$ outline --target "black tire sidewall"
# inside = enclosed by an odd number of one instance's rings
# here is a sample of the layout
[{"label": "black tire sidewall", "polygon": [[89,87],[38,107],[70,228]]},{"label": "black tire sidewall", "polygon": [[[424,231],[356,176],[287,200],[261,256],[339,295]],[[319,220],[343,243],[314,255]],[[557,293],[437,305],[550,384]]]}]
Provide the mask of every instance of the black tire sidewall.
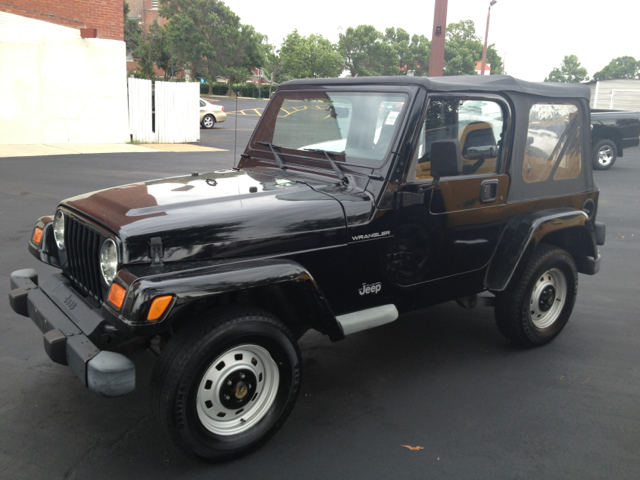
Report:
[{"label": "black tire sidewall", "polygon": [[[597,170],[607,170],[613,166],[617,158],[617,148],[614,142],[610,140],[606,139],[602,139],[598,141],[593,149],[593,168]],[[601,148],[606,145],[612,149],[613,154],[613,158],[611,162],[607,166],[603,166],[599,163],[598,158],[598,154]]]},{"label": "black tire sidewall", "polygon": [[[215,126],[216,121],[215,117],[211,114],[208,114],[204,116],[202,121],[201,124],[205,129],[213,129]],[[205,124],[207,117],[210,117],[213,121],[212,125],[209,127],[208,128]]]},{"label": "black tire sidewall", "polygon": [[[575,263],[569,253],[564,250],[548,245],[541,245],[533,254],[526,266],[518,268],[507,289],[496,296],[496,321],[499,329],[506,337],[520,346],[529,347],[541,346],[553,340],[563,329],[568,321],[571,314],[577,297],[578,279]],[[567,285],[567,290],[565,302],[559,315],[552,325],[544,329],[540,329],[534,325],[530,315],[530,301],[534,287],[539,277],[552,268],[556,268],[564,274]]]},{"label": "black tire sidewall", "polygon": [[[558,250],[543,261],[529,278],[522,304],[521,315],[526,334],[536,344],[546,343],[557,336],[567,323],[572,312],[576,297],[576,272],[571,258],[565,253]],[[529,312],[530,309],[529,304],[533,289],[539,277],[553,268],[560,270],[563,274],[565,278],[567,291],[564,305],[557,319],[549,326],[543,329],[538,328],[534,325]]]},{"label": "black tire sidewall", "polygon": [[[214,329],[199,342],[196,348],[189,352],[190,357],[179,372],[172,372],[175,385],[170,388],[174,397],[171,403],[176,439],[181,446],[201,457],[213,459],[228,459],[233,458],[257,447],[270,438],[282,425],[293,407],[299,389],[300,365],[298,348],[288,332],[271,322],[253,318],[241,319]],[[245,432],[234,435],[217,435],[207,430],[199,419],[196,408],[196,398],[201,379],[214,360],[233,347],[246,344],[258,345],[266,349],[278,366],[280,379],[275,399],[265,416],[254,426]]]}]

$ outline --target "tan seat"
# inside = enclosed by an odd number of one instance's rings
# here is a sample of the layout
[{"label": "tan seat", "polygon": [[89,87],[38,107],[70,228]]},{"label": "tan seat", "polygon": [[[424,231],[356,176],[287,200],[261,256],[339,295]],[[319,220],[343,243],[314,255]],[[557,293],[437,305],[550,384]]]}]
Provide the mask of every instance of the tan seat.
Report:
[{"label": "tan seat", "polygon": [[[462,147],[462,158],[463,172],[465,166],[473,167],[480,160],[474,159],[469,159],[467,156],[468,149],[471,147],[497,145],[491,124],[487,122],[473,122],[465,126],[459,139]],[[477,170],[473,172],[474,174],[491,173],[495,173],[497,161],[497,157],[487,157]]]}]

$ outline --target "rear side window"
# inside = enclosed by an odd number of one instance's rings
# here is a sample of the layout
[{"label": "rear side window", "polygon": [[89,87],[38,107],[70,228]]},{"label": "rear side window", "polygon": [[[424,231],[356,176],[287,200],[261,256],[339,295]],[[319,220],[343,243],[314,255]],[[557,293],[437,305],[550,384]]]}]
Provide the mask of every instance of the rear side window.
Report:
[{"label": "rear side window", "polygon": [[532,105],[529,116],[529,123],[522,174],[523,180],[527,183],[544,182],[551,177],[555,180],[574,178],[580,174],[582,161],[581,154],[580,124],[578,106],[571,104],[540,104]]}]

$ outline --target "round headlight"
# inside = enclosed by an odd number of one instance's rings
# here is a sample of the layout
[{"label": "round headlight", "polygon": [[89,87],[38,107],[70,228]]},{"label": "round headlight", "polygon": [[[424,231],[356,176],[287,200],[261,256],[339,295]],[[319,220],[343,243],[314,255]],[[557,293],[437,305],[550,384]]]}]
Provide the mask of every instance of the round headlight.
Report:
[{"label": "round headlight", "polygon": [[54,235],[55,241],[59,249],[62,250],[65,248],[64,239],[64,232],[65,228],[64,225],[65,221],[63,212],[60,210],[58,210],[55,216],[54,223],[53,228],[54,226]]},{"label": "round headlight", "polygon": [[118,256],[117,247],[113,239],[106,239],[102,246],[100,254],[100,265],[103,278],[107,285],[110,285],[117,273],[118,261]]}]

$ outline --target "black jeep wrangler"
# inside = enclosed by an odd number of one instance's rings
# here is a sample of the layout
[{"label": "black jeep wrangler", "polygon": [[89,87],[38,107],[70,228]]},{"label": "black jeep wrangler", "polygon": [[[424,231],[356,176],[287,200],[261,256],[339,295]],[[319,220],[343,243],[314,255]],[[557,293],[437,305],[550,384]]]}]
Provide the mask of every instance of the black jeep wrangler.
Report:
[{"label": "black jeep wrangler", "polygon": [[44,346],[52,361],[69,366],[92,392],[108,396],[123,395],[135,389],[135,365],[122,352],[136,344],[160,354],[151,382],[153,411],[166,435],[182,449],[206,458],[222,459],[240,455],[260,445],[276,432],[293,408],[301,381],[300,354],[296,341],[310,328],[338,341],[353,333],[395,321],[401,314],[456,299],[464,308],[493,304],[498,328],[510,340],[525,347],[541,346],[556,337],[567,323],[577,296],[578,273],[595,274],[601,265],[597,245],[604,244],[605,226],[596,221],[598,194],[592,175],[589,91],[585,86],[527,83],[507,76],[423,78],[401,77],[301,80],[284,83],[272,98],[236,168],[122,186],[65,200],[54,214],[36,222],[28,248],[39,260],[60,268],[60,273],[43,279],[30,269],[12,273],[10,301],[15,312],[31,318],[44,334]]}]

